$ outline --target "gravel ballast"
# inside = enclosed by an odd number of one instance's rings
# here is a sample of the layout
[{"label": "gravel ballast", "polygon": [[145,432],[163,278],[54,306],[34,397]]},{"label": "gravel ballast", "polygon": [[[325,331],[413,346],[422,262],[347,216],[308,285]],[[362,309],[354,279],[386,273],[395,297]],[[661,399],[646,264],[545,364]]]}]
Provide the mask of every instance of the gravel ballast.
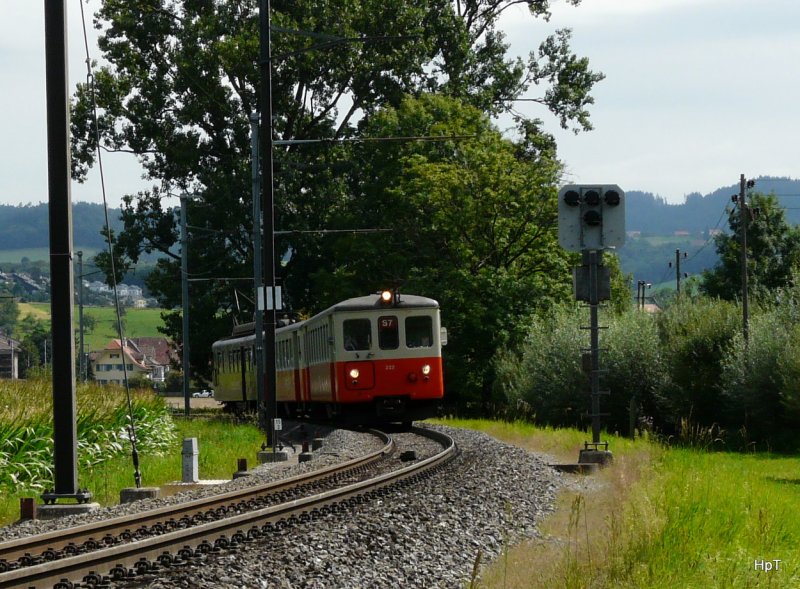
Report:
[{"label": "gravel ballast", "polygon": [[[501,554],[505,546],[538,535],[538,524],[553,509],[555,495],[563,480],[539,456],[500,442],[480,432],[437,426],[428,426],[446,433],[455,439],[461,453],[444,468],[420,483],[399,490],[343,513],[329,515],[311,523],[286,528],[241,550],[194,560],[185,566],[162,572],[162,578],[139,578],[134,585],[151,587],[232,588],[392,588],[397,587],[462,588],[468,584],[478,553],[485,564]],[[260,467],[255,476],[280,478],[369,451],[362,446],[368,437],[372,439],[370,448],[381,445],[368,434],[334,430],[315,461],[288,467]],[[210,492],[221,492],[247,483],[247,479],[239,479],[220,488],[121,506],[72,519],[71,525],[153,507]],[[24,536],[69,523],[62,522],[30,522],[2,530]],[[430,454],[430,447],[417,449],[418,460]],[[403,438],[411,434],[397,434],[398,445],[405,450]]]}]

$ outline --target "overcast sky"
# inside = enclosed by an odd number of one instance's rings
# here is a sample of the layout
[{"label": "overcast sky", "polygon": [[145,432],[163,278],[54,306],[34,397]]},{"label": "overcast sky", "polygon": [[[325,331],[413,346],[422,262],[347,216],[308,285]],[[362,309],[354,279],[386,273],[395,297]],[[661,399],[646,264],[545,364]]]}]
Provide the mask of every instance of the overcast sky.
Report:
[{"label": "overcast sky", "polygon": [[[578,8],[556,0],[550,23],[533,20],[522,6],[511,7],[501,20],[513,53],[525,56],[556,28],[572,28],[574,52],[590,59],[591,67],[607,76],[594,90],[595,104],[590,108],[594,131],[576,134],[560,130],[556,119],[535,104],[519,102],[516,110],[544,119],[547,129],[557,136],[560,157],[567,164],[569,182],[615,182],[626,190],[645,190],[679,203],[690,192],[706,193],[738,182],[739,174],[800,177],[800,118],[797,105],[800,87],[800,0],[584,0]],[[9,204],[47,201],[43,0],[0,0],[0,70],[3,82],[0,97],[0,131],[4,141],[0,156],[0,203]],[[107,154],[103,156],[109,205],[118,206],[122,195],[144,188],[140,172],[129,156]],[[68,0],[71,81],[84,80],[86,75],[79,0]],[[72,200],[101,202],[97,170],[88,185],[72,185]],[[87,17],[97,8],[100,0],[89,0]],[[91,42],[92,58],[100,56]],[[535,87],[528,96],[537,96]]]}]

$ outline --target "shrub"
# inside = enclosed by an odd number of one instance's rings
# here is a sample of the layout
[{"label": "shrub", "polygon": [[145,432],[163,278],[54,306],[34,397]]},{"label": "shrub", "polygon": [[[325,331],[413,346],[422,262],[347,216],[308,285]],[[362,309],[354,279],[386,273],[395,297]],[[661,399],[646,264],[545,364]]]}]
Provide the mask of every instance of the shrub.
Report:
[{"label": "shrub", "polygon": [[692,299],[681,297],[659,316],[658,320],[663,358],[670,376],[665,393],[668,410],[665,421],[677,426],[683,418],[707,426],[720,422],[723,416],[720,382],[723,361],[733,340],[741,330],[741,317],[737,306],[730,302],[704,298]]},{"label": "shrub", "polygon": [[749,341],[746,346],[742,335],[737,336],[723,362],[721,381],[727,421],[738,426],[744,426],[749,436],[757,440],[777,440],[790,428],[800,426],[800,386],[797,381],[800,376],[800,324],[789,321],[780,308],[756,316],[751,320]]},{"label": "shrub", "polygon": [[601,368],[607,371],[601,379],[601,389],[609,390],[610,396],[601,398],[601,411],[611,413],[606,422],[606,427],[627,435],[631,433],[630,424],[642,419],[660,428],[664,423],[664,413],[666,406],[664,391],[669,380],[665,363],[662,356],[656,320],[651,314],[636,311],[630,311],[610,318],[608,323],[609,329],[601,335]]},{"label": "shrub", "polygon": [[577,425],[580,421],[580,415],[589,409],[588,383],[581,369],[580,350],[587,346],[586,332],[579,328],[586,321],[581,318],[579,309],[558,307],[548,317],[535,319],[519,353],[507,351],[499,354],[496,363],[495,397],[510,407],[529,405],[538,420],[555,425]]}]

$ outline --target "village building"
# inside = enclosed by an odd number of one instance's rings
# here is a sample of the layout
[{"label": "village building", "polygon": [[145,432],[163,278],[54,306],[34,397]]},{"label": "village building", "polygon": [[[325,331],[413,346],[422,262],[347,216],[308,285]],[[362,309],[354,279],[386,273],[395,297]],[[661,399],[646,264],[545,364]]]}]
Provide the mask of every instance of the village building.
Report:
[{"label": "village building", "polygon": [[0,336],[0,378],[7,379],[19,379],[19,359],[21,351],[21,343],[18,341],[6,336]]},{"label": "village building", "polygon": [[126,338],[124,347],[118,339],[113,339],[103,350],[90,353],[89,359],[95,381],[101,384],[123,384],[126,373],[128,380],[139,378],[143,378],[155,383],[163,383],[172,363],[177,357],[177,352],[167,339],[159,337],[143,337],[141,338]]}]

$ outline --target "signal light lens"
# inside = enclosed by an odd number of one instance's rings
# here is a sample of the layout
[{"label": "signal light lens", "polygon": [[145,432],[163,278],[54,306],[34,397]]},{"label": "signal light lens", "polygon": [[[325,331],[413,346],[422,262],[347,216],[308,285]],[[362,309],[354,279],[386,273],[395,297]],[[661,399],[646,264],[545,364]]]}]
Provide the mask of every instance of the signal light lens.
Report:
[{"label": "signal light lens", "polygon": [[572,190],[566,192],[564,196],[564,202],[569,206],[578,206],[580,202],[580,197],[579,192]]},{"label": "signal light lens", "polygon": [[607,206],[618,206],[621,201],[620,194],[615,190],[610,190],[604,193],[604,200]]},{"label": "signal light lens", "polygon": [[598,191],[594,190],[589,190],[584,193],[584,200],[587,205],[591,206],[595,206],[599,205],[600,201],[600,195]]},{"label": "signal light lens", "polygon": [[598,211],[594,210],[590,210],[585,213],[583,218],[586,225],[591,226],[597,226],[601,224],[602,217]]}]

